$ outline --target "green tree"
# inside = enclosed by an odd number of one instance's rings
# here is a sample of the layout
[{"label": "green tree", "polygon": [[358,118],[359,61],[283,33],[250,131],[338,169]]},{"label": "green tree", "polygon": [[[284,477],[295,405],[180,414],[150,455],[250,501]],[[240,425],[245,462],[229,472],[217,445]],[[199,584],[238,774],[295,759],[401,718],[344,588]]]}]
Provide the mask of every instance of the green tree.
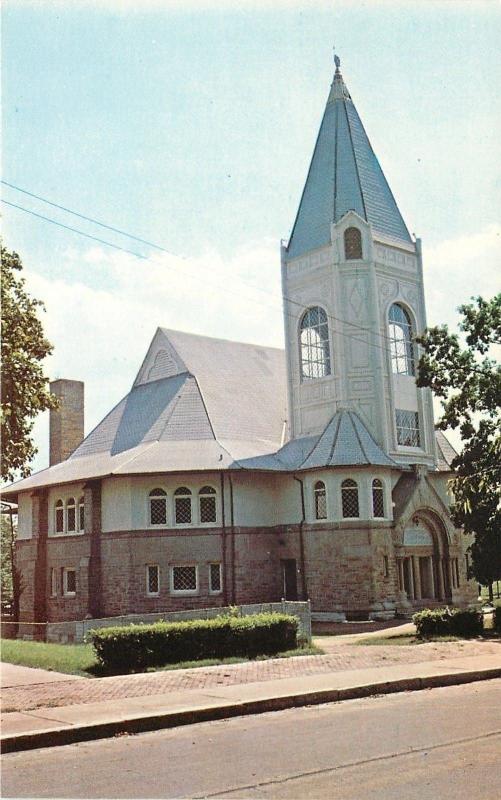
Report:
[{"label": "green tree", "polygon": [[42,302],[29,296],[25,289],[25,280],[21,277],[22,263],[16,252],[8,252],[3,246],[1,252],[1,297],[2,311],[1,328],[2,344],[1,425],[2,455],[1,476],[3,481],[13,481],[18,471],[23,478],[30,473],[30,463],[37,451],[31,435],[35,418],[41,412],[56,405],[55,398],[49,393],[48,380],[43,371],[43,361],[52,351],[52,347],[44,335],[43,328],[37,312],[44,308]]},{"label": "green tree", "polygon": [[440,429],[459,428],[463,446],[461,452],[451,463],[456,473],[449,484],[454,499],[451,510],[454,524],[475,537],[470,548],[472,559],[470,573],[479,583],[489,586],[489,595],[492,600],[492,582],[501,579],[501,365],[493,358],[495,347],[501,345],[501,293],[488,302],[480,297],[472,298],[473,302],[459,308],[462,318],[459,325],[462,337],[449,332],[446,325],[428,329],[417,339],[424,351],[419,363],[418,386],[431,388],[435,395],[441,398],[443,414],[437,425]]}]

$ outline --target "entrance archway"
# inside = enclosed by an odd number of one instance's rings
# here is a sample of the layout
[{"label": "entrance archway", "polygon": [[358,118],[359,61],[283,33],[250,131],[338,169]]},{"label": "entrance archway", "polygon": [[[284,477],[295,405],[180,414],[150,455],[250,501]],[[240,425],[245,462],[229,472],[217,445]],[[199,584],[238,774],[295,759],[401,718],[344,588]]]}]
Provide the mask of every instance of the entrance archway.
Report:
[{"label": "entrance archway", "polygon": [[420,605],[437,602],[451,602],[451,563],[449,555],[449,541],[445,527],[441,519],[433,512],[426,508],[415,513],[404,529],[397,562],[400,591],[404,592],[409,602],[414,605]]}]

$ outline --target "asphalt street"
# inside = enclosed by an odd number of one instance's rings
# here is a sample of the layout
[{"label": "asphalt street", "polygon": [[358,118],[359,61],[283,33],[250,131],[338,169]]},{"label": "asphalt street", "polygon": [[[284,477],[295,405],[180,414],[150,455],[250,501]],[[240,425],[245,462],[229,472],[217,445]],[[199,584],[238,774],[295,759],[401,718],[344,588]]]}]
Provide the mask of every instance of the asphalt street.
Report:
[{"label": "asphalt street", "polygon": [[370,698],[195,725],[164,731],[7,755],[2,758],[2,797],[102,798],[298,798],[370,798],[374,800],[432,800],[487,800],[501,796],[501,679],[467,685]]}]

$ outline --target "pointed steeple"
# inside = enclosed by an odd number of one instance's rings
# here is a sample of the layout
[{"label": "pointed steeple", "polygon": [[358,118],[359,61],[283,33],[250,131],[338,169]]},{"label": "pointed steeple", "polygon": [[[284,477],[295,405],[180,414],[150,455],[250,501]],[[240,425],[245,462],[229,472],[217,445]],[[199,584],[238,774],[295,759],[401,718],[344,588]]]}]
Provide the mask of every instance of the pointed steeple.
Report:
[{"label": "pointed steeple", "polygon": [[351,209],[373,226],[374,234],[409,245],[412,241],[389,186],[373,150],[340,71],[340,59],[335,55],[336,68],[298,212],[287,250],[288,258],[295,258],[309,251],[330,244],[330,225],[339,221]]}]

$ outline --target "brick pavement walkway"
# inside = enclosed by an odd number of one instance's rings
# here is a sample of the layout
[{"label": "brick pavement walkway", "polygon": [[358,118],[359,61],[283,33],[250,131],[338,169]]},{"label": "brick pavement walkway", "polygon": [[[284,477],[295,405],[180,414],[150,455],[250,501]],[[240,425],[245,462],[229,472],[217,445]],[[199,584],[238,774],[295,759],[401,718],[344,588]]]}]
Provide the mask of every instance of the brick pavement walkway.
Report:
[{"label": "brick pavement walkway", "polygon": [[247,662],[240,664],[156,672],[77,681],[63,680],[53,683],[7,688],[2,692],[2,711],[23,711],[43,707],[52,707],[155,695],[178,691],[206,689],[212,687],[233,685],[340,671],[420,662],[467,656],[499,654],[501,661],[501,644],[494,642],[461,642],[429,643],[418,645],[383,645],[379,646],[355,645],[351,643],[332,643],[332,639],[328,643],[329,653],[321,656],[308,656]]}]

